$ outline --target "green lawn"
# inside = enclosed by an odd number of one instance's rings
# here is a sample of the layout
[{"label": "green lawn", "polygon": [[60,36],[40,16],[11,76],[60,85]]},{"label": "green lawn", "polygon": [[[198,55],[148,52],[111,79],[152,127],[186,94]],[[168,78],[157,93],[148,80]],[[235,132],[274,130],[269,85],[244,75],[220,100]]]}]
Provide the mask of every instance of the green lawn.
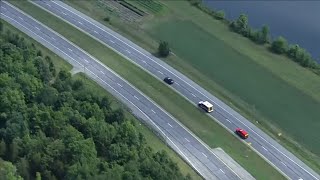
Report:
[{"label": "green lawn", "polygon": [[[141,22],[136,24],[129,24],[120,20],[115,16],[111,16],[111,24],[104,22],[103,18],[106,14],[104,9],[97,7],[95,3],[86,1],[78,1],[66,0],[68,4],[72,6],[130,39],[150,52],[155,52],[157,48],[157,41],[168,38],[175,54],[163,60],[199,84],[207,90],[221,99],[243,115],[254,122],[259,121],[256,125],[265,131],[315,170],[320,173],[320,159],[319,155],[320,149],[320,139],[316,135],[317,129],[320,125],[317,121],[320,115],[319,111],[320,95],[320,77],[283,56],[279,56],[271,53],[263,46],[258,46],[249,40],[237,34],[230,32],[225,25],[202,12],[185,1],[160,1],[165,9],[155,14]],[[143,8],[138,1],[128,1],[138,7]],[[281,138],[276,135],[282,133]]]},{"label": "green lawn", "polygon": [[155,78],[106,47],[73,27],[53,16],[27,2],[15,1],[13,3],[26,12],[73,42],[108,66],[143,92],[179,120],[211,147],[221,147],[232,157],[246,169],[255,177],[258,179],[283,179],[284,177],[248,147],[227,131],[211,119],[196,108],[185,99],[160,81],[156,80]]},{"label": "green lawn", "polygon": [[[125,111],[125,116],[129,119],[133,120],[136,124],[137,131],[143,134],[146,139],[147,144],[155,151],[159,151],[162,150],[166,151],[172,160],[177,163],[181,171],[185,175],[190,174],[193,180],[198,180],[203,179],[182,159],[169,147],[146,126],[142,124],[140,126],[140,121],[138,120],[132,115],[127,111]],[[63,69],[67,70],[71,70],[72,66],[64,60],[48,49],[39,43],[17,29],[5,21],[1,20],[4,24],[4,29],[9,30],[14,33],[16,33],[23,37],[27,41],[32,43],[41,51],[44,56],[50,56],[57,69],[59,70]],[[102,96],[106,96],[110,99],[112,108],[115,109],[124,107],[125,106],[104,89],[96,83],[82,74],[77,74],[72,77],[83,80],[84,84],[92,89],[97,92],[97,94]]]}]

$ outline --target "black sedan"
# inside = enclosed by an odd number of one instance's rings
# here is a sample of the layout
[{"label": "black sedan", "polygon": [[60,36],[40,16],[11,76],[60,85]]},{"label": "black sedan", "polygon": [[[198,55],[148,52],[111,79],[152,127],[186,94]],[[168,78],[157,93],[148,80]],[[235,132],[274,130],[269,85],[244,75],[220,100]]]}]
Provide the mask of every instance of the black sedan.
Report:
[{"label": "black sedan", "polygon": [[163,79],[165,80],[164,81],[168,84],[170,85],[174,83],[174,82],[171,78],[167,77]]}]

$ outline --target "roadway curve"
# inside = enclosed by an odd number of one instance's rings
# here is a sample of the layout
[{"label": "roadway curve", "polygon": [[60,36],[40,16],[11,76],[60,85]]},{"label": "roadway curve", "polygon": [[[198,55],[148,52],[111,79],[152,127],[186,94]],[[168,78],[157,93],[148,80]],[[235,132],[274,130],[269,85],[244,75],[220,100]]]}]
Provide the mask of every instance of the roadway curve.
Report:
[{"label": "roadway curve", "polygon": [[215,111],[209,114],[209,116],[214,117],[215,120],[230,131],[232,132],[238,127],[246,129],[251,137],[244,141],[250,144],[253,149],[278,170],[290,179],[319,180],[320,176],[295,156],[245,118],[204,89],[182,74],[148,52],[127,39],[96,21],[82,13],[65,4],[60,1],[34,1],[34,3],[76,27],[116,51],[148,72],[160,80],[167,76],[168,76],[175,80],[175,84],[171,86],[184,97],[196,105],[201,100],[207,100],[215,105]]},{"label": "roadway curve", "polygon": [[249,176],[243,177],[237,174],[232,170],[223,162],[202,142],[175,119],[171,115],[167,113],[156,104],[118,75],[104,65],[81,49],[50,29],[31,17],[25,14],[8,3],[4,1],[0,1],[1,9],[1,19],[3,19],[39,42],[66,60],[75,67],[81,70],[120,100],[131,109],[133,114],[146,123],[153,127],[180,156],[186,160],[200,175],[207,179],[221,179],[221,180],[254,178]]}]

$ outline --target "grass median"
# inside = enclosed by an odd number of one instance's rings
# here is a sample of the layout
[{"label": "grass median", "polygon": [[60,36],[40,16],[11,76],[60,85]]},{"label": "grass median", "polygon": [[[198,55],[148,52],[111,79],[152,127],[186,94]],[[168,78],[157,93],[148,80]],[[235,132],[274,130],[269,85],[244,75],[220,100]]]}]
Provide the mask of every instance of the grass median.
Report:
[{"label": "grass median", "polygon": [[283,179],[284,177],[265,161],[248,147],[227,131],[199,110],[188,101],[160,81],[133,64],[108,48],[75,28],[54,16],[28,2],[22,1],[14,1],[12,3],[27,13],[65,37],[98,59],[116,72],[156,102],[180,121],[211,147],[221,147],[232,157],[247,170],[257,179]]},{"label": "grass median", "polygon": [[[230,32],[226,25],[195,8],[185,1],[161,1],[162,7],[161,12],[153,13],[149,11],[152,15],[136,23],[123,21],[116,15],[110,14],[103,8],[99,7],[98,1],[80,1],[66,0],[68,4],[88,15],[105,25],[130,39],[150,52],[157,51],[158,40],[168,40],[175,54],[163,60],[181,72],[213,94],[250,120],[302,160],[316,171],[320,173],[319,140],[317,133],[319,126],[315,120],[319,119],[320,95],[320,78],[309,70],[298,65],[287,58],[270,53],[264,46],[259,46],[247,39],[237,34]],[[148,12],[138,1],[127,1],[138,7]],[[106,22],[102,19],[107,15],[111,18],[110,22]],[[201,37],[203,41],[196,43]]]},{"label": "grass median", "polygon": [[[159,151],[163,150],[167,152],[170,158],[177,164],[181,171],[185,175],[190,174],[193,180],[198,180],[203,179],[182,159],[169,147],[146,126],[142,124],[140,126],[140,121],[124,109],[125,115],[127,118],[133,120],[136,124],[137,131],[142,133],[144,136],[148,145],[155,151]],[[64,69],[67,70],[71,70],[72,66],[64,60],[48,49],[30,37],[3,20],[0,20],[4,25],[4,31],[9,30],[13,33],[19,34],[22,37],[27,41],[36,45],[37,49],[42,52],[43,56],[49,56],[52,60],[58,70]],[[99,95],[103,96],[107,96],[110,101],[112,102],[111,105],[113,109],[121,108],[124,105],[120,103],[117,99],[96,83],[84,75],[85,74],[80,73],[73,76],[73,78],[79,79],[83,80],[84,84],[94,90]]]}]

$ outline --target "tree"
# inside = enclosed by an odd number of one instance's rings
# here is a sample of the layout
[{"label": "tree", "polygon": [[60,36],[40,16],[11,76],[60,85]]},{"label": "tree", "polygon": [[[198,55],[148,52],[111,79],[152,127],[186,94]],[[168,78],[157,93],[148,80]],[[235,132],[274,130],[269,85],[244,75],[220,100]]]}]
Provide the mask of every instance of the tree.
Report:
[{"label": "tree", "polygon": [[30,179],[30,175],[29,164],[28,160],[25,158],[20,158],[20,159],[17,164],[17,169],[19,173],[23,178],[23,179],[28,180]]},{"label": "tree", "polygon": [[103,20],[107,22],[110,22],[110,17],[108,16],[109,17],[105,17]]},{"label": "tree", "polygon": [[83,87],[84,84],[82,80],[76,79],[78,80],[73,81],[72,84],[72,89],[74,90],[78,90]]},{"label": "tree", "polygon": [[41,103],[41,102],[45,104],[46,105],[54,105],[54,104],[58,99],[58,91],[54,88],[49,86],[45,86],[40,92],[38,96],[37,97],[39,103]]},{"label": "tree", "polygon": [[11,162],[15,162],[18,157],[19,153],[19,150],[20,148],[17,142],[18,141],[12,140],[14,141],[10,144],[9,149],[10,150],[10,154],[9,158]]},{"label": "tree", "polygon": [[201,0],[189,0],[191,5],[195,6],[199,6],[201,4]]},{"label": "tree", "polygon": [[10,162],[5,161],[0,158],[0,177],[6,180],[22,180],[22,177],[18,175],[16,167]]},{"label": "tree", "polygon": [[239,18],[235,21],[233,21],[230,25],[231,29],[238,33],[242,34],[242,35],[247,37],[249,34],[248,35],[249,30],[248,23],[248,19],[247,15],[243,14],[240,14]]},{"label": "tree", "polygon": [[6,144],[3,139],[0,141],[0,156],[3,157],[7,154],[6,153],[7,149]]},{"label": "tree", "polygon": [[41,173],[37,172],[36,173],[36,180],[41,180]]},{"label": "tree", "polygon": [[287,50],[288,44],[286,39],[281,36],[279,37],[275,40],[272,42],[271,49],[272,51],[278,54],[282,54],[286,52]]},{"label": "tree", "polygon": [[269,27],[266,25],[264,25],[261,30],[259,34],[260,34],[259,39],[259,43],[264,44],[268,42],[269,42]]},{"label": "tree", "polygon": [[298,51],[300,48],[298,44],[294,44],[296,45],[291,45],[290,44],[289,49],[287,53],[288,56],[295,61],[297,61],[297,55]]},{"label": "tree", "polygon": [[3,24],[0,20],[0,32],[3,32]]},{"label": "tree", "polygon": [[169,55],[170,51],[169,45],[168,42],[165,41],[161,41],[158,48],[158,53],[160,56],[161,57],[167,57]]},{"label": "tree", "polygon": [[70,72],[69,72],[65,70],[61,70],[58,75],[59,79],[63,81],[64,81],[71,78],[71,76]]},{"label": "tree", "polygon": [[225,12],[222,10],[220,10],[215,13],[215,18],[219,20],[225,19]]}]

